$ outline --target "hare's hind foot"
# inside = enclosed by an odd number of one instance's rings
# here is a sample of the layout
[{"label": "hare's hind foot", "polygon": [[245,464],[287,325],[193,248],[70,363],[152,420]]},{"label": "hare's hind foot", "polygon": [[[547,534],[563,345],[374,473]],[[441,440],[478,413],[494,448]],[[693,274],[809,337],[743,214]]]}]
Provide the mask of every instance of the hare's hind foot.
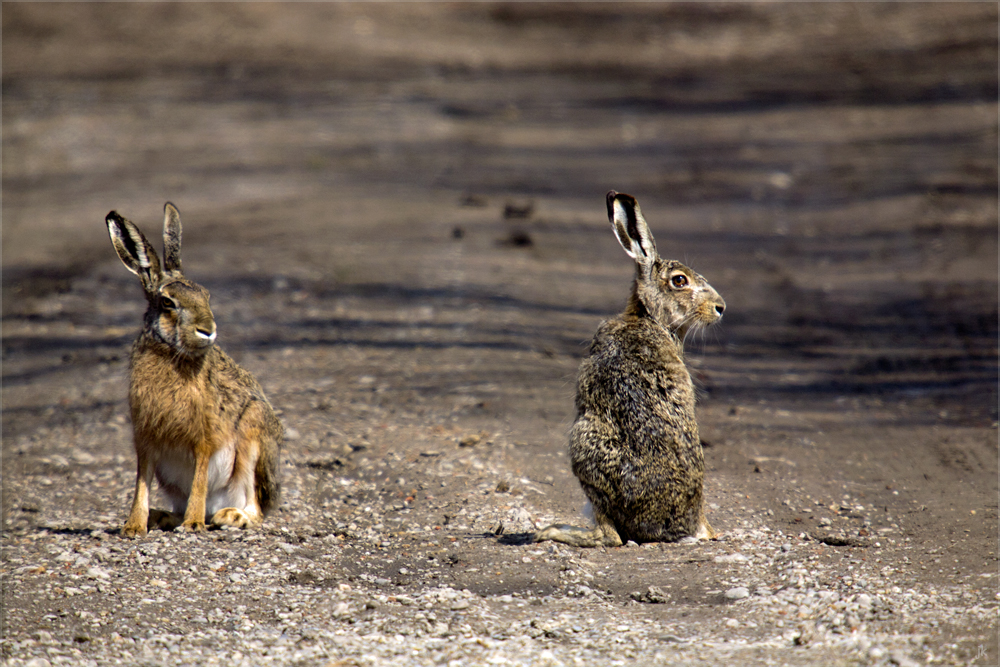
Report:
[{"label": "hare's hind foot", "polygon": [[551,525],[535,533],[533,537],[535,542],[539,542],[549,540],[559,542],[578,547],[596,547],[601,546],[616,547],[622,545],[621,537],[612,526],[603,526],[599,524],[595,528],[590,530],[568,525]]},{"label": "hare's hind foot", "polygon": [[219,526],[230,526],[243,529],[256,526],[261,523],[260,519],[253,516],[240,509],[233,507],[228,507],[217,511],[211,518],[211,524]]},{"label": "hare's hind foot", "polygon": [[712,528],[703,515],[700,519],[698,527],[693,537],[699,540],[711,540],[716,539],[720,534]]}]

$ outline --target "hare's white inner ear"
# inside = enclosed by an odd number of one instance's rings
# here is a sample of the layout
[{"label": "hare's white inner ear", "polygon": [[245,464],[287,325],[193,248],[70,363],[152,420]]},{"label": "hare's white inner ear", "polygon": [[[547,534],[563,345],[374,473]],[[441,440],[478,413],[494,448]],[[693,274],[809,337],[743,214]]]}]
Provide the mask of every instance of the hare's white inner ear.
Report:
[{"label": "hare's white inner ear", "polygon": [[162,276],[159,259],[155,251],[139,229],[132,223],[112,211],[106,218],[106,222],[113,245],[119,257],[127,269],[138,276],[146,293],[151,294],[156,284]]},{"label": "hare's white inner ear", "polygon": [[615,198],[613,206],[614,224],[616,235],[625,252],[638,263],[644,265],[651,264],[656,257],[655,243],[651,234],[638,206],[621,198]]},{"label": "hare's white inner ear", "polygon": [[149,256],[146,250],[145,240],[139,230],[134,226],[124,221],[120,223],[109,216],[107,222],[108,228],[112,238],[113,244],[120,258],[127,268],[134,273],[138,274],[140,270],[148,271],[151,265]]},{"label": "hare's white inner ear", "polygon": [[148,254],[145,249],[145,244],[144,239],[141,233],[138,229],[131,225],[126,227],[126,232],[131,242],[129,248],[134,256],[139,267],[146,269],[150,269],[150,260]]}]

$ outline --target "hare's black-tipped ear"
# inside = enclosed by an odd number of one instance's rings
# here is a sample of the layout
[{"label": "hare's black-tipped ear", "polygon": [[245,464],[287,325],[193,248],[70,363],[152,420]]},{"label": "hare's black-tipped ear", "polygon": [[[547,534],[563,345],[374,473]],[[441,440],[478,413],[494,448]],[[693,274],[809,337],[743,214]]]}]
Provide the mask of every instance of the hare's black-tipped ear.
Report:
[{"label": "hare's black-tipped ear", "polygon": [[106,217],[106,222],[111,240],[116,251],[124,265],[139,278],[146,293],[152,293],[161,279],[161,273],[159,259],[153,247],[139,229],[132,223],[121,216],[115,211],[111,211]]},{"label": "hare's black-tipped ear", "polygon": [[607,204],[609,219],[614,228],[616,236],[626,253],[639,264],[645,266],[651,265],[657,257],[655,242],[646,222],[634,197],[630,195],[616,192],[612,190],[607,195]]},{"label": "hare's black-tipped ear", "polygon": [[164,248],[164,271],[178,274],[182,272],[180,255],[182,236],[182,229],[179,211],[172,203],[167,202],[164,207],[164,228],[163,232]]}]

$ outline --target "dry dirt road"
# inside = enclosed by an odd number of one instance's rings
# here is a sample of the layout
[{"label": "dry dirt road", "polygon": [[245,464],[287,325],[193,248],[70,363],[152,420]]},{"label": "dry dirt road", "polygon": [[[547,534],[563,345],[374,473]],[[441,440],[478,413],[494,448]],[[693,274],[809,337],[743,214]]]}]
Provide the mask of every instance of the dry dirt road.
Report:
[{"label": "dry dirt road", "polygon": [[[330,664],[997,664],[997,300],[997,5],[990,3],[669,5],[3,4],[3,415],[2,656],[5,664]],[[699,389],[710,520],[724,534],[719,541],[585,550],[526,542],[528,532],[552,520],[580,523],[584,499],[565,457],[576,369],[599,322],[623,307],[633,269],[606,224],[603,194],[611,188],[637,196],[665,255],[680,258],[708,278],[729,303],[724,322],[687,346]],[[183,211],[186,273],[211,289],[223,347],[261,380],[286,426],[283,503],[260,531],[119,538],[134,480],[125,396],[126,358],[145,305],[138,285],[111,251],[102,218],[115,208],[156,237],[166,199]]]}]

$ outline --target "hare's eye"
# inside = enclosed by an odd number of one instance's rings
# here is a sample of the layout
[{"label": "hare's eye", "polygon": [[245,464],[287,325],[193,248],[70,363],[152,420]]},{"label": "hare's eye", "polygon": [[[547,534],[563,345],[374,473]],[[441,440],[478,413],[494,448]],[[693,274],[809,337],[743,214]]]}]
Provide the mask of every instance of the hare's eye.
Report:
[{"label": "hare's eye", "polygon": [[174,310],[176,307],[176,302],[170,298],[162,295],[161,300],[161,305],[164,309],[169,310]]},{"label": "hare's eye", "polygon": [[675,288],[682,288],[688,284],[688,278],[682,274],[678,274],[671,277],[670,280],[671,285]]}]

